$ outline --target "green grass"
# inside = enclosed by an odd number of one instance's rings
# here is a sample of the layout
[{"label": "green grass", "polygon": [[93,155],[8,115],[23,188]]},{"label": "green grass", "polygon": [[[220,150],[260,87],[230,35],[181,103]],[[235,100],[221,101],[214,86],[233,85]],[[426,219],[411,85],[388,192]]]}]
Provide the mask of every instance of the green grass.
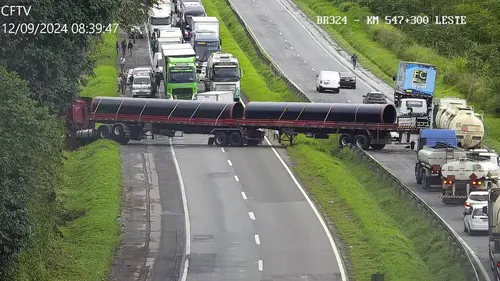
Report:
[{"label": "green grass", "polygon": [[[375,175],[361,163],[353,160],[349,151],[333,153],[330,148],[337,146],[336,139],[325,141],[312,140],[300,137],[297,146],[287,148],[292,159],[297,164],[294,168],[322,210],[335,225],[342,240],[348,244],[347,251],[352,269],[349,274],[352,280],[370,280],[371,273],[384,272],[388,280],[394,281],[423,280],[466,280],[456,260],[451,256],[442,234],[434,230],[423,214],[419,212],[407,201],[402,200],[390,184],[380,182],[374,183]],[[232,53],[241,61],[246,62],[242,66],[246,75],[249,71],[254,74],[250,83],[242,83],[242,89],[249,100],[282,101],[293,101],[297,100],[281,83],[276,76],[266,70],[267,66],[258,59],[256,52],[225,0],[202,0],[209,16],[219,17],[224,50]],[[282,93],[276,96],[275,92]]]},{"label": "green grass", "polygon": [[63,208],[61,216],[67,223],[59,228],[63,236],[57,243],[60,248],[59,262],[51,273],[51,280],[106,280],[111,267],[116,247],[119,241],[120,229],[117,219],[120,213],[121,191],[121,178],[119,154],[119,144],[110,140],[100,140],[81,148],[74,152],[66,152],[63,173],[63,181],[57,193],[58,199]]},{"label": "green grass", "polygon": [[[107,280],[112,264],[116,248],[119,242],[120,226],[116,219],[120,216],[121,193],[121,174],[119,154],[119,144],[110,140],[99,140],[72,152],[64,152],[65,159],[62,174],[62,182],[57,191],[57,198],[61,207],[60,216],[61,224],[59,230],[62,236],[54,242],[55,251],[58,255],[55,263],[49,273],[51,281],[58,280]],[[114,45],[117,34],[108,34],[103,36],[103,44],[96,56],[97,60],[95,70],[96,76],[91,78],[81,94],[83,96],[117,96],[117,90],[116,78],[117,72],[117,61]]]},{"label": "green grass", "polygon": [[[323,25],[322,28],[345,50],[350,53],[357,52],[359,63],[365,67],[388,84],[394,86],[392,76],[396,74],[398,62],[404,60],[424,62],[436,65],[439,72],[435,92],[437,97],[456,96],[454,97],[474,96],[477,103],[481,103],[481,100],[487,100],[487,90],[483,86],[482,78],[466,72],[464,59],[460,57],[451,59],[438,55],[434,50],[416,44],[408,37],[399,30],[389,25],[382,24],[378,25],[367,25],[354,22],[355,18],[361,19],[371,14],[368,9],[356,6],[348,2],[335,6],[331,0],[292,0],[311,20],[316,21],[316,16],[333,15],[348,17],[348,25]],[[485,139],[485,144],[496,150],[500,150],[500,119],[492,116],[486,116],[484,123],[488,132]],[[485,108],[491,111],[493,108]],[[483,102],[482,105],[489,106]]]},{"label": "green grass", "polygon": [[[207,14],[227,19],[220,22],[220,31],[222,40],[222,51],[230,53],[239,59],[240,66],[244,72],[241,81],[241,86],[244,94],[246,89],[259,89],[259,91],[255,91],[251,98],[252,100],[257,101],[282,100],[300,101],[301,99],[289,92],[283,79],[273,74],[269,67],[262,64],[255,64],[252,62],[261,61],[254,49],[254,48],[246,34],[244,29],[237,20],[233,17],[230,10],[218,10],[215,1],[203,1]],[[262,77],[269,77],[265,81]]]},{"label": "green grass", "polygon": [[94,69],[95,77],[88,77],[88,82],[81,92],[80,96],[88,97],[105,96],[117,96],[117,77],[119,73],[117,66],[117,58],[115,46],[115,43],[118,39],[118,34],[106,34],[102,36],[102,41],[94,57],[96,60],[96,66]]}]

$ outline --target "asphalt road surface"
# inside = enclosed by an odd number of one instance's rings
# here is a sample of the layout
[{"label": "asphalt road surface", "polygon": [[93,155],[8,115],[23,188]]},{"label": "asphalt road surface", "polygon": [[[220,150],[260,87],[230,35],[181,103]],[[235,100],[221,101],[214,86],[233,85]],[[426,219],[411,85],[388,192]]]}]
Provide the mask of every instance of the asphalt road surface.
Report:
[{"label": "asphalt road surface", "polygon": [[[208,135],[187,135],[172,140],[173,150],[166,138],[135,142],[122,148],[122,160],[125,191],[125,204],[122,214],[123,225],[122,244],[112,272],[112,280],[175,280],[184,274],[185,280],[329,280],[343,280],[334,250],[335,245],[325,226],[291,177],[287,170],[267,144],[260,147],[225,149],[207,145]],[[127,68],[150,65],[150,57],[148,53],[147,39],[136,41],[133,56],[127,58]],[[184,192],[187,205],[188,218],[184,222],[183,196]],[[186,269],[183,273],[184,261],[179,257],[186,249],[187,253]],[[189,241],[183,240],[185,222],[188,227]]]},{"label": "asphalt road surface", "polygon": [[[378,79],[364,68],[353,70],[349,60],[350,56],[327,37],[319,27],[313,23],[289,0],[230,0],[258,40],[261,45],[287,76],[314,102],[342,102],[361,103],[365,93],[371,90],[380,90],[392,101],[392,88]],[[488,240],[485,235],[472,237],[463,232],[463,206],[450,206],[444,205],[439,197],[439,193],[423,191],[416,183],[414,177],[414,166],[416,159],[416,154],[403,146],[389,145],[382,151],[376,152],[368,151],[371,155],[384,164],[391,172],[397,176],[431,206],[438,214],[444,218],[475,252],[488,272],[492,276],[488,259]],[[315,87],[316,75],[320,70],[349,71],[357,76],[357,89],[342,89],[340,94],[326,93],[317,93]]]}]

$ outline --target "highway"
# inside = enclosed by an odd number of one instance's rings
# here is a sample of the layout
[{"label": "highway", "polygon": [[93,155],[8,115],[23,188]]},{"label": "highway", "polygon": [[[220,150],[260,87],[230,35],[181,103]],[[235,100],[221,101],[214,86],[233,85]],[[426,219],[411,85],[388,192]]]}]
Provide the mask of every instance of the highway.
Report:
[{"label": "highway", "polygon": [[[133,142],[122,149],[122,159],[124,183],[128,187],[124,198],[130,202],[122,212],[124,228],[122,242],[112,275],[113,280],[142,280],[146,276],[151,280],[225,280],[314,280],[343,281],[347,280],[336,246],[323,220],[302,188],[293,176],[276,149],[267,144],[259,147],[223,149],[207,145],[208,135],[185,135],[172,141],[162,137],[152,140]],[[147,45],[148,39],[136,41],[133,58],[127,58],[127,68],[149,65],[151,60]],[[138,197],[137,192],[145,185],[149,188],[157,187],[159,194],[154,198],[161,206],[149,204],[142,196],[135,202],[141,206],[134,206],[132,198]],[[143,208],[151,209],[148,216],[140,216],[141,223],[137,222],[139,215],[133,215]],[[179,258],[179,250],[187,257],[185,261]],[[146,179],[153,174],[153,182]],[[150,217],[156,218],[156,223],[152,223]],[[136,247],[143,242],[142,247]]]},{"label": "highway", "polygon": [[[342,50],[326,37],[324,31],[309,20],[305,16],[290,0],[230,0],[261,45],[279,67],[308,97],[313,102],[344,102],[361,103],[365,93],[371,90],[378,90],[386,94],[392,102],[393,89],[389,85],[385,84],[365,69],[352,70],[349,61],[350,54]],[[439,193],[426,192],[416,185],[414,177],[415,152],[411,151],[400,146],[390,145],[380,152],[368,152],[398,177],[423,199],[441,216],[449,223],[458,234],[462,237],[478,256],[487,272],[492,276],[488,259],[488,237],[484,236],[471,237],[463,231],[463,206],[447,206],[442,203],[439,197]],[[357,89],[342,89],[340,94],[326,93],[318,93],[315,89],[316,74],[322,70],[349,71],[354,73],[357,77]]]}]

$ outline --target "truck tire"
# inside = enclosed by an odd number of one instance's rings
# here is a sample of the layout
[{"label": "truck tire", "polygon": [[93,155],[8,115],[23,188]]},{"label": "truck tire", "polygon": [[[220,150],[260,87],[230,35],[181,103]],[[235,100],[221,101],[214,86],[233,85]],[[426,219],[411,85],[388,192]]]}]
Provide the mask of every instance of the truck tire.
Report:
[{"label": "truck tire", "polygon": [[240,132],[235,131],[235,132],[230,133],[228,139],[229,145],[234,147],[238,147],[243,146],[243,138]]},{"label": "truck tire", "polygon": [[370,145],[373,150],[381,150],[387,145],[385,144],[372,144]]},{"label": "truck tire", "polygon": [[97,133],[99,138],[103,139],[108,138],[109,138],[110,134],[110,131],[108,126],[106,125],[101,125],[98,127],[98,131]]},{"label": "truck tire", "polygon": [[214,138],[214,142],[216,145],[217,146],[222,147],[226,147],[228,144],[228,136],[226,132],[216,132]]},{"label": "truck tire", "polygon": [[118,141],[122,141],[120,140],[125,139],[126,135],[124,126],[121,124],[114,124],[112,127],[112,136]]},{"label": "truck tire", "polygon": [[348,146],[351,142],[352,144],[352,139],[350,135],[348,134],[342,134],[339,139],[339,144],[340,148],[341,148]]},{"label": "truck tire", "polygon": [[354,144],[359,148],[366,150],[370,147],[370,140],[368,136],[364,134],[359,134],[354,137]]},{"label": "truck tire", "polygon": [[420,167],[417,163],[415,166],[415,173],[416,183],[418,184],[422,184],[422,176]]}]

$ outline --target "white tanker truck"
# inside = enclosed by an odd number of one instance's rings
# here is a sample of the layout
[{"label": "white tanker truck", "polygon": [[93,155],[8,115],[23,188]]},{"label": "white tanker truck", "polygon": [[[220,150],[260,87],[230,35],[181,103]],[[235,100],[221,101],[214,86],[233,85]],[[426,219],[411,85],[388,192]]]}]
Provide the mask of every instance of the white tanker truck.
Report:
[{"label": "white tanker truck", "polygon": [[450,97],[439,99],[434,99],[432,103],[433,120],[432,124],[433,128],[448,129],[456,130],[457,140],[463,148],[468,149],[477,148],[481,146],[484,135],[483,114],[482,112],[476,113],[473,106],[468,105],[466,100]]},{"label": "white tanker truck", "polygon": [[462,204],[466,201],[468,196],[471,191],[487,191],[492,184],[496,182],[500,173],[500,168],[498,165],[498,156],[480,155],[483,153],[477,152],[469,152],[466,157],[461,158],[456,161],[451,161],[443,165],[441,173],[442,179],[442,202],[446,204],[457,203]]}]

